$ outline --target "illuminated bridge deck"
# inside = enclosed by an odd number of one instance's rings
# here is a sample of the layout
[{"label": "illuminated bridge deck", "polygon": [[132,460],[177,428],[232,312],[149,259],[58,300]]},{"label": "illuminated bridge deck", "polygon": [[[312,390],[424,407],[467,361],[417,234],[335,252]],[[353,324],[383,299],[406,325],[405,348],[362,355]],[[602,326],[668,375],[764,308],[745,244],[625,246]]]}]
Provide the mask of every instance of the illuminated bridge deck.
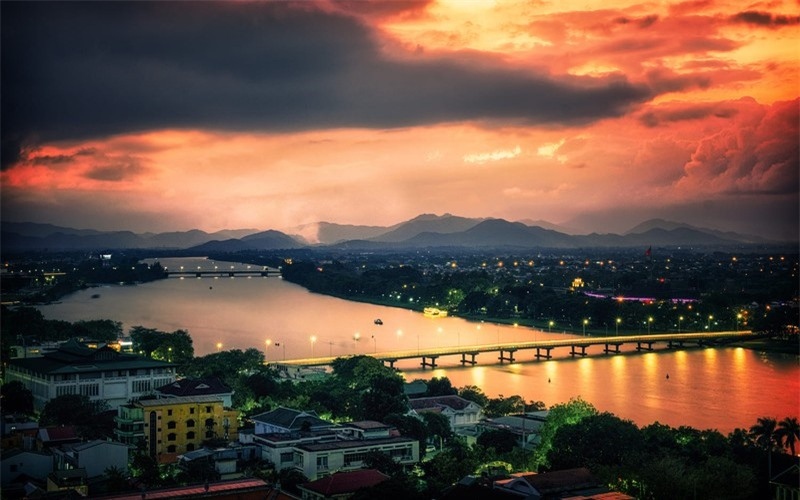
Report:
[{"label": "illuminated bridge deck", "polygon": [[[437,359],[446,356],[461,356],[459,362],[463,365],[474,365],[478,363],[477,356],[483,353],[498,353],[498,358],[491,358],[490,362],[496,361],[513,363],[517,361],[514,354],[518,351],[535,350],[535,359],[552,359],[552,350],[568,348],[570,357],[585,356],[592,354],[586,350],[591,347],[601,346],[600,354],[621,354],[620,346],[627,344],[636,344],[636,351],[652,351],[655,344],[665,344],[667,349],[681,348],[688,344],[696,346],[713,345],[764,337],[749,331],[726,332],[636,335],[603,337],[573,337],[555,340],[474,345],[467,345],[455,347],[420,349],[385,352],[377,352],[369,355],[393,367],[398,360],[413,359],[421,359],[421,366],[434,368],[438,366]],[[286,360],[272,363],[279,366],[307,367],[328,366],[339,357],[316,357],[312,358]]]}]

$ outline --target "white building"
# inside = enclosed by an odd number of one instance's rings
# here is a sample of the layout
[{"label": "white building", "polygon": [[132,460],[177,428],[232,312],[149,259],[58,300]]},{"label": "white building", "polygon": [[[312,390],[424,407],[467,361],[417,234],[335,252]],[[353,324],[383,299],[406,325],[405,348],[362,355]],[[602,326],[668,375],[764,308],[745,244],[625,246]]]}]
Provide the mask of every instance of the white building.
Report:
[{"label": "white building", "polygon": [[96,477],[104,474],[107,469],[114,467],[124,474],[128,470],[129,449],[127,445],[113,441],[96,440],[65,445],[52,449],[56,470],[84,469],[88,478]]},{"label": "white building", "polygon": [[476,403],[456,395],[450,395],[446,396],[440,396],[417,398],[410,399],[409,404],[412,414],[418,415],[425,412],[429,412],[438,413],[448,418],[450,421],[451,428],[454,432],[459,433],[465,430],[470,430],[474,429],[483,417],[482,408]]},{"label": "white building", "polygon": [[34,408],[40,411],[48,401],[58,396],[69,394],[87,395],[91,401],[105,401],[114,409],[132,399],[137,399],[153,392],[156,388],[176,381],[175,364],[122,353],[106,346],[91,350],[73,338],[54,351],[45,353],[40,357],[10,360],[6,372],[6,382],[17,380],[32,392],[34,399]]}]

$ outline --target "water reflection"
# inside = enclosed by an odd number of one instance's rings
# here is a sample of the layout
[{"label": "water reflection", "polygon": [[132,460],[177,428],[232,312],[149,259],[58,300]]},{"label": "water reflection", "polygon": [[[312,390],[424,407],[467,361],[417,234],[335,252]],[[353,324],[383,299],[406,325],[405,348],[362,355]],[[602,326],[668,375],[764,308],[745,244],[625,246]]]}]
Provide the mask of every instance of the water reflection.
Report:
[{"label": "water reflection", "polygon": [[[40,307],[46,318],[70,320],[111,318],[122,322],[126,329],[138,325],[168,331],[186,329],[191,333],[197,356],[216,352],[218,342],[226,349],[263,348],[270,360],[290,359],[314,354],[340,356],[394,349],[412,350],[441,346],[565,338],[563,334],[537,331],[527,328],[468,321],[453,317],[434,319],[402,309],[346,301],[309,292],[303,288],[274,277],[203,279],[169,279],[137,286],[104,287],[98,300],[90,298],[96,289],[79,292],[63,299],[61,303]],[[636,353],[627,348],[624,354],[603,355],[598,347],[587,349],[589,357],[570,359],[567,348],[552,351],[557,360],[535,360],[533,351],[518,351],[516,364],[498,364],[496,352],[478,355],[478,367],[461,367],[456,356],[439,358],[437,370],[421,370],[417,359],[397,363],[408,380],[447,376],[456,387],[475,385],[491,396],[520,394],[527,400],[542,400],[549,406],[580,396],[602,411],[609,411],[642,425],[657,421],[675,426],[684,425],[729,431],[736,427],[749,427],[760,416],[797,416],[800,405],[800,370],[796,357],[771,355],[735,348],[677,350],[667,352],[658,344],[654,353]],[[177,265],[198,265],[187,258]],[[374,319],[381,318],[383,325],[375,325]]]}]

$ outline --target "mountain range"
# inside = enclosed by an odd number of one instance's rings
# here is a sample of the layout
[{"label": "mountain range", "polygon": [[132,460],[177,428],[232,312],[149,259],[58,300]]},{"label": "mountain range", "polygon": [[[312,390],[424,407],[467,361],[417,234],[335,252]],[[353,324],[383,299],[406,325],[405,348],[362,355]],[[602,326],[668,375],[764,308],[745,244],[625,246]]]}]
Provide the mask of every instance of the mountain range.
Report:
[{"label": "mountain range", "polygon": [[7,222],[1,223],[0,243],[4,251],[53,250],[167,249],[185,250],[200,253],[287,249],[310,247],[327,247],[339,249],[411,249],[455,247],[478,248],[566,248],[669,246],[696,247],[782,244],[759,237],[698,227],[684,223],[655,219],[644,221],[622,234],[569,234],[567,230],[545,221],[512,221],[488,218],[468,218],[451,215],[423,214],[409,220],[389,227],[375,226],[343,225],[327,222],[299,226],[287,234],[276,230],[259,231],[255,229],[226,230],[210,233],[198,230],[162,233],[135,233],[128,231],[103,231],[67,228],[46,224]]}]

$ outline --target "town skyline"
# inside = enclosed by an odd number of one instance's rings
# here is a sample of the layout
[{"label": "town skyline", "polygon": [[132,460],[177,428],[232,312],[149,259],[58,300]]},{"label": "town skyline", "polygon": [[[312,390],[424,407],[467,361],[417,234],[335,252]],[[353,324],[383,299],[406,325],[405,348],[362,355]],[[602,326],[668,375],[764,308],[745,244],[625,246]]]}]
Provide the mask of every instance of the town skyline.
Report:
[{"label": "town skyline", "polygon": [[2,210],[4,222],[36,222],[78,228],[148,232],[250,228],[283,230],[324,221],[342,224],[390,226],[425,213],[549,222],[583,232],[620,233],[652,217],[788,241],[798,239],[798,52],[800,20],[791,1],[741,7],[737,2],[584,2],[579,9],[566,3],[436,1],[413,2],[69,3],[3,3],[2,8]]}]

